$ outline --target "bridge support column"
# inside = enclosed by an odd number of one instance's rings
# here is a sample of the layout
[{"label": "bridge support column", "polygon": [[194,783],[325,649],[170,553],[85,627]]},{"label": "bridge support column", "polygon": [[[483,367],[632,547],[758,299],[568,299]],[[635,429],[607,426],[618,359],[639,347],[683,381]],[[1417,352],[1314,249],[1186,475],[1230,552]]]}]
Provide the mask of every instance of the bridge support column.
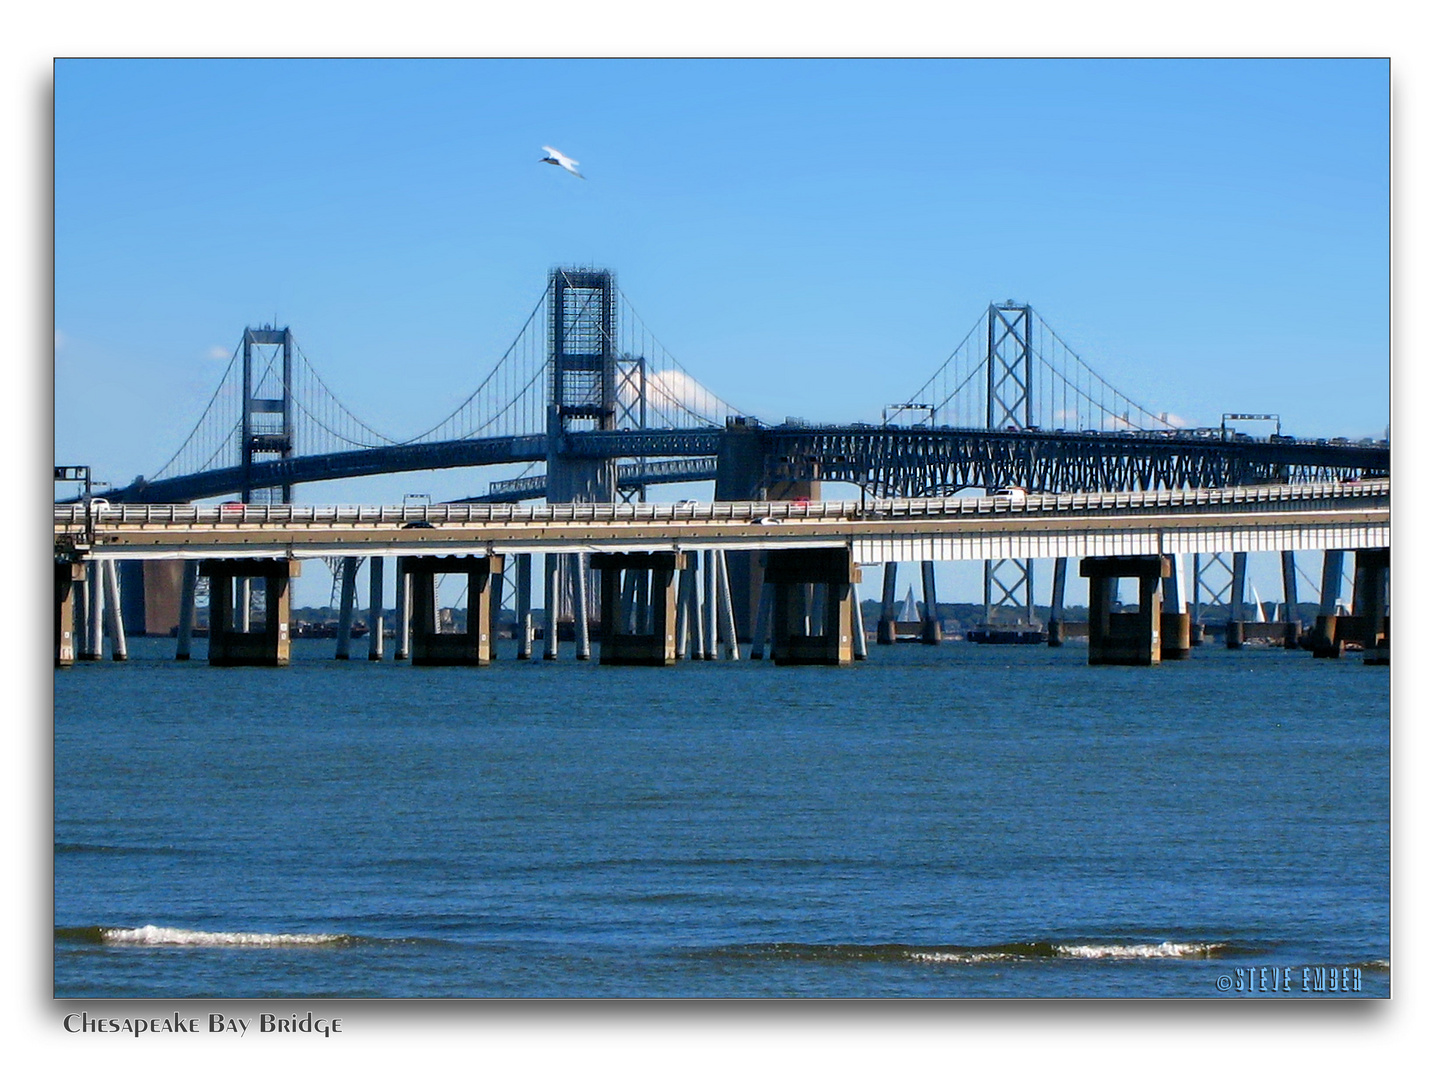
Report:
[{"label": "bridge support column", "polygon": [[739,660],[739,643],[733,606],[727,554],[724,550],[719,549],[714,552],[717,586],[716,600],[719,611],[719,629],[726,655],[729,660]]},{"label": "bridge support column", "polygon": [[406,661],[410,659],[412,609],[413,605],[409,577],[403,573],[400,560],[396,558],[395,591],[396,629],[394,660],[399,661]]},{"label": "bridge support column", "polygon": [[1067,558],[1056,558],[1054,562],[1053,585],[1047,630],[1047,642],[1050,647],[1061,647],[1064,642],[1064,621],[1063,617],[1065,606],[1067,563]]},{"label": "bridge support column", "polygon": [[198,582],[198,562],[186,559],[183,570],[176,638],[176,660],[189,661],[191,657],[193,628],[195,619],[196,597]]},{"label": "bridge support column", "polygon": [[889,645],[896,643],[896,586],[898,566],[897,562],[885,562],[879,620],[877,625],[876,644]]},{"label": "bridge support column", "polygon": [[112,661],[124,661],[128,660],[125,630],[123,620],[117,564],[114,560],[106,560],[101,564],[105,591],[105,614],[110,640]]},{"label": "bridge support column", "polygon": [[370,556],[370,590],[369,609],[370,643],[368,657],[370,661],[381,661],[384,655],[384,639],[385,633],[383,599],[384,559],[380,555]]},{"label": "bridge support column", "polygon": [[[766,646],[769,642],[772,619],[774,591],[772,585],[760,579],[760,597],[750,656],[754,660],[763,660]],[[762,567],[758,569],[761,576]]]},{"label": "bridge support column", "polygon": [[[492,585],[503,573],[503,556],[407,556],[401,558],[397,574],[411,578],[411,591],[414,598],[411,637],[412,661],[413,666],[480,666],[489,664],[492,658],[491,617]],[[446,573],[464,573],[467,577],[467,609],[465,630],[457,632],[442,632],[435,629],[436,577]]]},{"label": "bridge support column", "polygon": [[[209,664],[213,666],[288,666],[290,658],[290,581],[300,574],[300,561],[285,559],[213,559],[200,561],[198,573],[210,580]],[[240,580],[247,581],[252,578],[262,578],[265,602],[264,628],[260,630],[236,629],[235,583]]]},{"label": "bridge support column", "polygon": [[[1080,575],[1089,579],[1089,665],[1109,665],[1149,666],[1162,662],[1159,582],[1172,574],[1171,558],[1163,555],[1137,556],[1087,557],[1080,562]],[[1116,582],[1123,578],[1136,578],[1138,582],[1138,613],[1112,611]]]},{"label": "bridge support column", "polygon": [[1191,618],[1185,603],[1185,587],[1181,558],[1172,556],[1171,560],[1172,574],[1162,578],[1162,608],[1160,616],[1160,647],[1162,660],[1181,660],[1191,658]]},{"label": "bridge support column", "polygon": [[1247,552],[1235,552],[1232,556],[1232,573],[1228,621],[1226,633],[1226,646],[1230,649],[1241,648],[1245,641],[1245,601]]},{"label": "bridge support column", "polygon": [[544,560],[545,612],[545,641],[543,659],[549,661],[558,660],[558,626],[561,600],[560,589],[560,572],[559,555],[546,552]]},{"label": "bridge support column", "polygon": [[1346,551],[1330,550],[1324,552],[1319,611],[1311,631],[1309,642],[1314,658],[1337,658],[1341,656],[1343,643],[1338,633],[1338,609]]},{"label": "bridge support column", "polygon": [[251,632],[252,584],[251,579],[247,577],[236,580],[234,587],[238,594],[235,612],[238,630],[243,633]]},{"label": "bridge support column", "polygon": [[[638,553],[600,553],[590,556],[590,566],[600,572],[600,609],[599,664],[604,665],[644,666],[667,666],[675,663],[679,655],[677,640],[679,609],[677,572],[688,567],[693,554],[685,552],[662,551]],[[635,591],[646,593],[647,599],[642,605],[635,603],[633,624],[629,623],[623,599],[625,573],[631,577],[642,576],[649,588]]]},{"label": "bridge support column", "polygon": [[514,557],[514,607],[515,617],[514,634],[518,643],[516,659],[526,661],[531,658],[533,637],[532,606],[532,554],[522,553]]},{"label": "bridge support column", "polygon": [[718,565],[715,551],[711,549],[703,552],[704,603],[703,612],[704,660],[717,660],[719,656],[719,624]]},{"label": "bridge support column", "polygon": [[687,577],[689,582],[687,611],[681,615],[685,623],[685,635],[687,639],[689,660],[703,660],[703,643],[700,584],[700,560],[695,553],[689,553],[691,557],[688,564],[681,572],[682,576]]},{"label": "bridge support column", "polygon": [[[853,660],[852,609],[853,590],[849,587],[861,581],[861,571],[853,564],[851,550],[843,549],[782,549],[768,552],[764,570],[766,583],[774,588],[772,657],[776,665],[847,665]],[[820,625],[804,627],[806,610],[805,595],[810,589],[822,593]]]},{"label": "bridge support column", "polygon": [[1283,641],[1284,648],[1291,649],[1298,648],[1303,629],[1298,609],[1297,590],[1297,574],[1294,551],[1282,551],[1280,555],[1284,599],[1283,604],[1284,618],[1286,623]]},{"label": "bridge support column", "polygon": [[922,643],[930,645],[940,644],[942,640],[942,628],[937,609],[935,568],[933,560],[925,560],[920,563],[924,606],[922,633]]},{"label": "bridge support column", "polygon": [[676,609],[676,656],[683,659],[690,645],[689,618],[688,614],[691,603],[694,586],[692,571],[687,567],[693,560],[687,556],[679,561]]},{"label": "bridge support column", "polygon": [[868,655],[865,629],[860,599],[857,593],[856,584],[849,582],[849,602],[852,614],[853,626],[853,651],[855,660],[866,660]]},{"label": "bridge support column", "polygon": [[85,610],[85,633],[83,647],[78,658],[83,661],[95,661],[103,658],[103,611],[104,607],[103,570],[99,561],[91,561],[88,565],[82,592]]},{"label": "bridge support column", "polygon": [[54,577],[54,667],[64,669],[73,665],[76,654],[76,621],[75,617],[76,599],[78,592],[77,583],[84,580],[85,568],[82,562],[56,562]]},{"label": "bridge support column", "polygon": [[341,586],[340,607],[336,638],[336,648],[335,659],[340,660],[349,660],[357,581],[358,558],[354,556],[344,556],[341,563]]},{"label": "bridge support column", "polygon": [[587,580],[588,568],[585,554],[577,553],[572,556],[573,592],[572,600],[574,612],[575,652],[576,660],[585,661],[590,660],[589,611]]},{"label": "bridge support column", "polygon": [[1390,570],[1390,549],[1358,549],[1355,554],[1354,587],[1354,616],[1363,645],[1363,664],[1386,665],[1390,663],[1390,618],[1387,613],[1388,582]]}]

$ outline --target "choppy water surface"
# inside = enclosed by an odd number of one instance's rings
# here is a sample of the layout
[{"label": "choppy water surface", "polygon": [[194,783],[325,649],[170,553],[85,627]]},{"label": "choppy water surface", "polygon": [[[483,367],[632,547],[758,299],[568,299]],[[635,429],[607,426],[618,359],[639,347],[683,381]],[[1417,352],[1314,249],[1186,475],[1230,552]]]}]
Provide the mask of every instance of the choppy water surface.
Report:
[{"label": "choppy water surface", "polygon": [[1289,966],[1317,997],[1314,971],[1354,973],[1364,997],[1389,993],[1388,669],[1273,649],[1195,649],[1193,660],[1150,669],[1088,668],[1084,647],[893,646],[848,669],[778,669],[765,662],[688,663],[662,670],[514,662],[509,642],[493,667],[467,670],[333,660],[333,642],[300,641],[288,670],[217,669],[172,661],[173,641],[137,640],[128,664],[81,664],[55,675],[55,993],[62,997],[241,997],[1233,996],[1253,973]]}]

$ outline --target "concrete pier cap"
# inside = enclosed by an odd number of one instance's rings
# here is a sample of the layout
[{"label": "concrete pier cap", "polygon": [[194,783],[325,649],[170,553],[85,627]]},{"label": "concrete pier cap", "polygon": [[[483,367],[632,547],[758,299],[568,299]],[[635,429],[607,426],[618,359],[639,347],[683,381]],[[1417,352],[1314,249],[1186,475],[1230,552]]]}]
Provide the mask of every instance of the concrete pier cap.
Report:
[{"label": "concrete pier cap", "polygon": [[[1160,591],[1162,579],[1173,575],[1172,556],[1158,555],[1103,556],[1085,557],[1080,562],[1080,575],[1090,581],[1089,614],[1089,665],[1151,666],[1163,660],[1163,640]],[[1121,579],[1136,579],[1138,583],[1138,612],[1113,611],[1116,582]]]}]

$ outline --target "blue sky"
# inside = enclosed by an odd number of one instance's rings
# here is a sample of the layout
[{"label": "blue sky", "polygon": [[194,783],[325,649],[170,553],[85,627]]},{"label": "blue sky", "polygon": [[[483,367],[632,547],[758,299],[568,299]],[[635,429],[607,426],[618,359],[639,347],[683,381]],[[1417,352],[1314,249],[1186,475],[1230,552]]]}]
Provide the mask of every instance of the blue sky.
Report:
[{"label": "blue sky", "polygon": [[[467,395],[517,333],[555,264],[608,266],[651,330],[693,375],[735,406],[763,417],[866,422],[925,383],[992,299],[1024,299],[1106,379],[1149,408],[1211,425],[1226,411],[1278,412],[1292,434],[1381,438],[1389,422],[1389,73],[1387,61],[69,61],[55,66],[55,460],[90,464],[115,483],[158,470],[197,419],[245,326],[280,320],[341,399],[380,430],[405,438],[430,426]],[[313,486],[299,496],[312,502],[391,501],[414,489],[452,498],[485,488],[481,478],[457,472]],[[585,182],[537,161],[546,142],[581,160]]]}]

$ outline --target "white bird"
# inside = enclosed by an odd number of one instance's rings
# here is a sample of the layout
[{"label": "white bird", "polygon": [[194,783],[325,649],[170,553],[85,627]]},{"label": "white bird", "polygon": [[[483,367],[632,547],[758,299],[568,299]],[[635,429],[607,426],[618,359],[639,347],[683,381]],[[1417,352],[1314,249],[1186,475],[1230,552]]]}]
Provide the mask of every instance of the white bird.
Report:
[{"label": "white bird", "polygon": [[578,170],[579,162],[566,156],[561,152],[550,146],[543,146],[546,156],[539,161],[559,166],[579,179],[585,179]]}]

